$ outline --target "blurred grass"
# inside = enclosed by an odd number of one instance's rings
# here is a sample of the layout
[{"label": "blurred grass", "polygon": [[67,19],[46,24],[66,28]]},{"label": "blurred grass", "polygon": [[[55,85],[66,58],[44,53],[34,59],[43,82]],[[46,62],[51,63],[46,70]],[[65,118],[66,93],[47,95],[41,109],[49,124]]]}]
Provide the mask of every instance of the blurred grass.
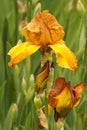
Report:
[{"label": "blurred grass", "polygon": [[[34,102],[33,104],[34,92],[34,80],[32,81],[33,83],[31,83],[30,74],[35,74],[36,75],[40,65],[40,53],[39,51],[35,54],[28,58],[18,65],[13,68],[10,69],[7,64],[9,60],[7,53],[10,48],[16,44],[19,39],[23,39],[18,29],[19,29],[19,25],[22,19],[26,18],[27,16],[29,22],[35,14],[37,2],[37,0],[26,0],[21,0],[22,2],[27,4],[28,8],[28,12],[26,13],[19,13],[18,10],[18,6],[16,2],[16,0],[0,0],[0,64],[0,118],[0,130],[39,130],[38,126],[37,125],[37,115],[35,109]],[[79,69],[75,72],[71,72],[70,70],[61,68],[55,64],[55,74],[54,79],[61,76],[65,77],[67,81],[71,81],[72,85],[73,86],[81,82],[83,82],[87,83],[87,28],[87,0],[65,0],[67,1],[61,0],[38,0],[39,1],[41,2],[42,6],[42,10],[49,10],[58,20],[60,24],[64,27],[65,35],[64,40],[65,40],[68,47],[76,54],[78,61]],[[87,128],[87,109],[86,111],[87,105],[87,88],[85,88],[82,99],[78,107],[71,112],[66,118],[65,123],[65,130],[86,130]],[[51,125],[52,123],[52,118],[50,121]],[[31,88],[33,88],[32,92]],[[52,126],[50,125],[50,127],[54,127]]]}]

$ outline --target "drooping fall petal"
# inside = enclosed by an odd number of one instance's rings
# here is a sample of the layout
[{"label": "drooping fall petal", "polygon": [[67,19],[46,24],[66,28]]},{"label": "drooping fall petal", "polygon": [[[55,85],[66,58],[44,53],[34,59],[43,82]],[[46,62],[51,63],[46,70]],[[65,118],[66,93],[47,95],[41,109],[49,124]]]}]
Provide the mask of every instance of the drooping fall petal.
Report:
[{"label": "drooping fall petal", "polygon": [[58,44],[50,45],[48,46],[51,47],[53,49],[56,55],[56,62],[57,62],[59,66],[66,68],[68,68],[72,70],[76,70],[78,68],[77,65],[77,61],[76,57],[72,51],[63,43],[65,42],[61,40],[61,42],[60,40]]},{"label": "drooping fall petal", "polygon": [[73,107],[76,107],[79,103],[84,89],[85,85],[86,84],[82,83],[77,85],[71,90],[73,91],[75,96],[74,105]]},{"label": "drooping fall petal", "polygon": [[23,42],[25,43],[21,43],[12,48],[8,53],[8,54],[11,58],[10,62],[8,63],[9,67],[11,67],[20,62],[30,55],[31,55],[37,51],[40,47],[41,46],[32,45],[31,46],[29,42]]},{"label": "drooping fall petal", "polygon": [[73,106],[73,96],[70,89],[71,88],[65,87],[61,93],[57,96],[55,97],[57,101],[56,108],[57,113],[58,112],[60,117],[62,117],[62,114],[64,118],[68,113],[69,113]]}]

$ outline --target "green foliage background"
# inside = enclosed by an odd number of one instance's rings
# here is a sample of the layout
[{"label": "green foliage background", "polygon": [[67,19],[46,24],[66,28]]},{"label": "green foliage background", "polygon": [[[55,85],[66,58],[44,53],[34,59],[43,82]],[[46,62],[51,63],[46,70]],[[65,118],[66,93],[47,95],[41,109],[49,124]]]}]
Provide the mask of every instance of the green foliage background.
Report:
[{"label": "green foliage background", "polygon": [[[12,46],[16,45],[17,41],[20,39],[24,40],[19,31],[19,25],[21,21],[24,17],[27,17],[29,22],[32,19],[35,14],[36,8],[39,1],[41,4],[41,10],[48,10],[56,17],[59,22],[64,28],[65,33],[64,40],[65,40],[67,45],[76,55],[78,60],[78,64],[79,68],[76,72],[71,72],[70,70],[61,68],[55,64],[55,74],[54,79],[61,76],[64,77],[67,81],[71,81],[72,87],[79,83],[83,82],[87,83],[87,0],[21,0],[22,2],[27,4],[28,8],[28,9],[27,13],[19,13],[18,10],[18,6],[16,0],[0,0],[0,130],[39,130],[37,123],[37,115],[35,109],[35,107],[33,101],[35,89],[34,84],[34,79],[30,78],[32,74],[36,75],[38,71],[40,64],[40,53],[39,51],[30,57],[29,57],[21,63],[12,68],[9,68],[8,65],[9,58],[7,54],[7,53]],[[65,126],[65,130],[86,130],[87,128],[87,88],[85,88],[82,99],[78,107],[76,108],[66,117],[64,125]],[[50,120],[50,124],[52,124],[52,120]],[[51,130],[53,130],[52,127],[51,125]]]}]

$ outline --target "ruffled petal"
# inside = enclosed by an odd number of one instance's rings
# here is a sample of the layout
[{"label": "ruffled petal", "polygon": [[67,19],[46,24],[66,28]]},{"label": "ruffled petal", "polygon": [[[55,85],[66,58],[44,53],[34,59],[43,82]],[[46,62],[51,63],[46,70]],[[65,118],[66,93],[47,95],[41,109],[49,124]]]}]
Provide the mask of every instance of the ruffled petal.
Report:
[{"label": "ruffled petal", "polygon": [[47,45],[56,43],[63,38],[64,34],[64,32],[63,28],[57,21],[53,15],[51,15],[48,11],[45,11],[41,12],[37,13],[37,14],[32,20],[29,24],[20,30],[22,34],[26,39],[26,40],[31,42],[36,45],[41,45],[41,48],[47,47]]},{"label": "ruffled petal", "polygon": [[26,58],[27,57],[31,55],[37,51],[40,47],[41,46],[32,45],[31,46],[29,42],[23,42],[25,43],[21,43],[12,48],[8,53],[8,54],[11,58],[10,62],[8,63],[9,67],[12,67],[16,64],[20,62]]},{"label": "ruffled petal", "polygon": [[59,66],[66,68],[68,68],[72,70],[76,70],[78,68],[77,64],[77,60],[75,55],[74,54],[64,43],[65,42],[61,40],[58,44],[50,45],[48,46],[51,47],[53,49],[56,55],[56,62],[57,62]]}]

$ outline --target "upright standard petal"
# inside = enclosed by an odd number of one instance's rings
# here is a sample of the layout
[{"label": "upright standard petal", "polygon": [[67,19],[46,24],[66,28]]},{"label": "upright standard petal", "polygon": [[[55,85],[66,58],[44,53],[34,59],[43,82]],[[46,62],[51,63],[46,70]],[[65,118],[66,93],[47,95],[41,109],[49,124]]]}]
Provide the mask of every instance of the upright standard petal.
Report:
[{"label": "upright standard petal", "polygon": [[50,45],[48,46],[51,47],[53,49],[56,55],[56,62],[57,62],[59,66],[66,68],[68,68],[75,71],[78,67],[77,65],[77,61],[76,57],[72,51],[63,43],[65,42],[61,40],[61,42],[60,40],[58,44]]},{"label": "upright standard petal", "polygon": [[56,43],[63,38],[64,34],[63,27],[57,22],[56,18],[47,11],[45,11],[41,12],[37,13],[37,14],[32,20],[29,24],[20,30],[23,36],[25,36],[26,39],[36,45],[40,45],[42,49],[43,48],[47,47],[47,45]]},{"label": "upright standard petal", "polygon": [[8,63],[9,67],[12,67],[16,64],[20,62],[30,55],[31,55],[37,51],[40,47],[41,46],[32,45],[31,46],[29,42],[23,42],[25,43],[21,43],[12,48],[8,53],[8,54],[11,58],[10,62]]}]

